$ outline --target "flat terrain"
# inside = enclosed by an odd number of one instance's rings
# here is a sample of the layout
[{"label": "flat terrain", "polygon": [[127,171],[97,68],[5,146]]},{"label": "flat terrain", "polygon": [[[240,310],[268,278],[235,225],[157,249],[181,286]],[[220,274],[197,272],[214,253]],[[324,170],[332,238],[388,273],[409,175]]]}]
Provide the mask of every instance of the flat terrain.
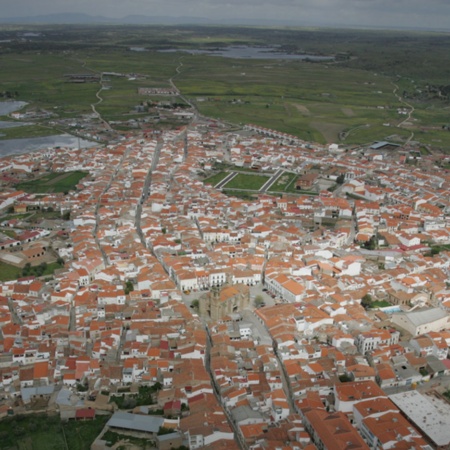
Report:
[{"label": "flat terrain", "polygon": [[58,450],[62,449],[73,450],[84,450],[88,449],[102,429],[109,417],[101,416],[90,422],[78,422],[74,421],[66,422],[61,422],[58,416],[34,415],[19,416],[3,419],[0,423],[0,430],[1,448],[5,450]]},{"label": "flat terrain", "polygon": [[[221,119],[237,125],[251,123],[293,134],[305,140],[322,143],[337,142],[350,145],[370,143],[376,140],[389,140],[402,143],[412,140],[431,148],[446,149],[450,147],[449,115],[450,105],[450,38],[448,34],[411,32],[302,29],[279,29],[181,26],[177,27],[73,26],[0,27],[1,38],[11,42],[0,42],[0,86],[15,99],[30,102],[25,110],[42,109],[53,114],[52,119],[40,120],[36,125],[6,130],[4,138],[40,135],[61,132],[61,119],[90,116],[93,104],[104,119],[111,122],[142,118],[146,114],[138,113],[136,108],[144,102],[184,103],[178,96],[144,96],[138,94],[138,88],[145,87],[171,88],[171,79],[183,95],[192,102],[204,116]],[[270,45],[287,54],[310,54],[336,57],[331,61],[272,59],[236,59],[179,52],[160,53],[160,50],[174,49],[183,50],[214,49],[231,45]],[[81,74],[99,77],[93,81],[78,83],[69,82],[67,75]],[[42,33],[39,38],[23,41],[15,38],[24,30]],[[146,51],[131,51],[132,47],[140,47]],[[126,129],[118,124],[116,130]],[[162,118],[158,126],[165,125]],[[169,120],[165,126],[173,126]]]},{"label": "flat terrain", "polygon": [[252,190],[257,191],[268,181],[270,177],[261,175],[243,174],[239,173],[229,182],[223,188],[227,189]]},{"label": "flat terrain", "polygon": [[19,190],[23,190],[30,193],[49,193],[66,192],[74,189],[81,179],[88,175],[88,173],[80,171],[75,172],[53,173],[34,180],[21,183],[15,187]]}]

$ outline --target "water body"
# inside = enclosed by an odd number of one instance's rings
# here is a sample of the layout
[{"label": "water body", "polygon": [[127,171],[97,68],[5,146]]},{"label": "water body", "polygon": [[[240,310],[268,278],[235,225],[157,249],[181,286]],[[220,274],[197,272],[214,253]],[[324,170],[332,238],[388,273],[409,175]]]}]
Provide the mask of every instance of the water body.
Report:
[{"label": "water body", "polygon": [[100,145],[99,143],[83,140],[68,134],[61,135],[33,138],[29,138],[5,140],[0,140],[0,157],[10,155],[27,153],[43,149],[59,147],[75,149],[82,148],[88,148]]},{"label": "water body", "polygon": [[7,115],[22,108],[26,105],[28,104],[28,103],[21,101],[7,101],[5,102],[0,102],[0,116]]},{"label": "water body", "polygon": [[33,125],[33,123],[20,122],[16,122],[0,121],[0,129],[3,129],[12,128],[30,125]]},{"label": "water body", "polygon": [[272,59],[295,60],[331,61],[335,58],[331,56],[321,56],[305,54],[290,54],[279,50],[275,47],[262,47],[240,46],[229,46],[231,47],[220,48],[212,50],[173,49],[164,50],[160,50],[160,52],[185,52],[194,55],[203,55],[218,56],[227,58],[246,59]]},{"label": "water body", "polygon": [[130,47],[129,51],[142,52],[147,52],[148,50],[144,47]]}]

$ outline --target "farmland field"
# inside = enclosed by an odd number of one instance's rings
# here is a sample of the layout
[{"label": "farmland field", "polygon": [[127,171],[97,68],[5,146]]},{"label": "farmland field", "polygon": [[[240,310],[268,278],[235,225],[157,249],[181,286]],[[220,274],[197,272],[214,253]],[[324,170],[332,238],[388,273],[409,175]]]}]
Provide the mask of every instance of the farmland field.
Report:
[{"label": "farmland field", "polygon": [[[60,122],[69,118],[88,117],[94,104],[103,118],[110,122],[141,118],[143,114],[136,114],[136,107],[144,103],[184,103],[188,99],[203,116],[222,120],[237,126],[250,123],[292,134],[308,141],[323,143],[337,142],[349,145],[367,144],[377,140],[393,140],[401,144],[409,140],[438,149],[448,149],[450,145],[448,110],[450,103],[450,52],[450,35],[443,33],[361,30],[248,28],[244,27],[170,26],[30,26],[26,29],[38,31],[44,36],[39,42],[14,40],[17,30],[12,27],[2,30],[5,38],[13,38],[11,42],[0,44],[0,85],[17,99],[30,103],[24,110],[43,109],[52,113],[52,119],[41,120],[35,125],[5,132],[6,137],[55,133],[65,125]],[[289,55],[301,53],[336,57],[330,61],[281,59],[236,59],[175,51],[164,53],[159,50],[210,49],[230,45],[270,45]],[[170,96],[164,97],[138,95],[139,87],[171,88],[171,80],[184,97]],[[71,83],[66,76],[71,74],[87,74],[102,77],[102,82]],[[408,124],[398,111],[412,104],[414,111]],[[163,118],[158,126],[177,126],[176,122]],[[132,46],[140,46],[146,50],[141,52],[130,51]],[[117,130],[126,130],[126,126],[118,123]],[[103,101],[95,95],[99,91]]]}]

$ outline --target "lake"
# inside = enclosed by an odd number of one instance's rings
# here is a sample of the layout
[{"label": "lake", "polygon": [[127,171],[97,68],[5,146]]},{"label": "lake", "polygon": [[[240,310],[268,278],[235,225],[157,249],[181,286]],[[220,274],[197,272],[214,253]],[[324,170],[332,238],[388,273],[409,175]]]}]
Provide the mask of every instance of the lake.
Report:
[{"label": "lake", "polygon": [[43,149],[58,147],[70,148],[73,149],[94,147],[102,144],[81,139],[67,134],[61,135],[33,138],[14,139],[6,140],[0,140],[0,157],[15,154],[21,154]]},{"label": "lake", "polygon": [[7,101],[5,102],[0,102],[0,116],[7,115],[22,108],[26,105],[28,104],[28,103],[21,101]]},{"label": "lake", "polygon": [[20,122],[14,122],[4,121],[0,121],[0,129],[3,129],[12,128],[30,125],[34,125],[32,123]]},{"label": "lake", "polygon": [[273,47],[261,47],[239,46],[232,46],[228,47],[209,50],[174,49],[160,50],[160,52],[185,52],[194,55],[203,55],[218,56],[227,58],[246,59],[273,59],[296,60],[330,61],[335,59],[331,56],[323,56],[304,54],[291,54],[280,51]]}]

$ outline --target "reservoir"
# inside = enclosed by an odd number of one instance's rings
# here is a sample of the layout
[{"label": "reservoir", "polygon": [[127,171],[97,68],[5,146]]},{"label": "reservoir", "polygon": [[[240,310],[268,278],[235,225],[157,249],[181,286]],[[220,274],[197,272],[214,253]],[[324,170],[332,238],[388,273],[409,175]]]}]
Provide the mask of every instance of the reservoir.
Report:
[{"label": "reservoir", "polygon": [[77,149],[80,148],[87,148],[97,146],[102,144],[81,139],[68,134],[64,134],[62,135],[32,138],[0,140],[0,157],[16,154],[21,154],[44,149],[58,147]]},{"label": "reservoir", "polygon": [[8,115],[9,114],[20,109],[26,105],[27,105],[27,103],[22,101],[7,101],[3,102],[0,102],[0,116]]},{"label": "reservoir", "polygon": [[230,47],[200,50],[196,49],[176,49],[160,50],[160,52],[185,52],[194,55],[201,55],[218,56],[227,58],[246,59],[272,59],[295,60],[329,61],[335,60],[333,56],[323,56],[304,54],[290,54],[279,50],[275,47],[262,47],[240,46],[230,46]]},{"label": "reservoir", "polygon": [[14,122],[4,121],[0,121],[0,129],[3,129],[12,128],[30,125],[32,125],[32,123],[20,122]]}]

